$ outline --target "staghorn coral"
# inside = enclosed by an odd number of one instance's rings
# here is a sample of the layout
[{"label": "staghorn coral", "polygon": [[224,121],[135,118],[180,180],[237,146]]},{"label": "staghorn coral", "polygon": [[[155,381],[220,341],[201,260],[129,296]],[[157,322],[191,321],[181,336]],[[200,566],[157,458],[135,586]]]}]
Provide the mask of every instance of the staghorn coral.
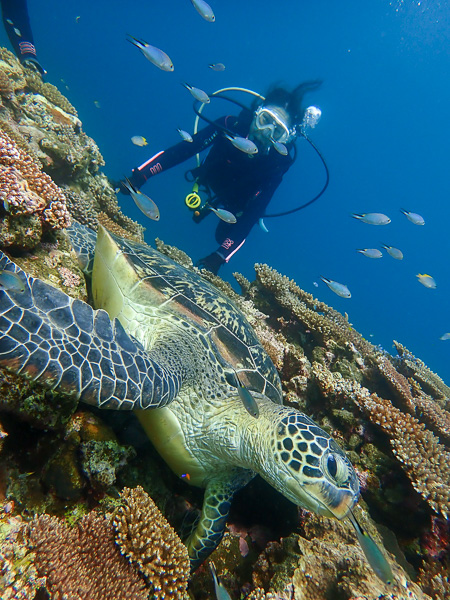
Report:
[{"label": "staghorn coral", "polygon": [[93,512],[82,518],[74,528],[70,529],[63,520],[45,514],[35,518],[28,527],[28,538],[30,547],[36,555],[35,564],[39,574],[47,578],[46,586],[52,599],[79,600],[123,600],[131,598],[138,600],[146,600],[148,593],[145,583],[131,564],[123,557],[114,541],[114,532],[109,518]]},{"label": "staghorn coral", "polygon": [[124,505],[119,508],[114,518],[114,526],[116,530],[116,538],[122,552],[131,562],[136,563],[139,569],[144,575],[151,586],[154,598],[185,598],[189,574],[189,559],[187,550],[152,500],[140,486],[134,489],[124,488],[121,495]]},{"label": "staghorn coral", "polygon": [[[19,216],[30,218],[24,222],[29,224],[31,230],[28,234],[28,238],[32,238],[32,231],[37,239],[45,228],[60,229],[69,226],[70,218],[66,206],[66,200],[64,194],[34,160],[16,145],[14,141],[5,133],[0,130],[0,199],[3,203],[5,215],[2,221],[8,224],[8,232],[12,229],[12,221]],[[10,236],[2,235],[2,242],[3,246],[17,245],[19,242],[14,235]]]}]

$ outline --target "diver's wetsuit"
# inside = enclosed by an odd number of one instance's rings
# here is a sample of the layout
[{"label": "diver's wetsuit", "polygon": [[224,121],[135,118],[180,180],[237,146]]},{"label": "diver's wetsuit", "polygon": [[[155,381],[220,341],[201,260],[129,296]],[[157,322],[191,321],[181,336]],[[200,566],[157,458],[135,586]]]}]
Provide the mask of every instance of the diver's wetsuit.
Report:
[{"label": "diver's wetsuit", "polygon": [[[156,154],[140,166],[134,169],[130,180],[135,187],[140,188],[148,179],[181,163],[211,146],[211,150],[202,165],[193,171],[200,184],[207,187],[216,197],[212,205],[231,211],[236,217],[238,223],[230,224],[220,221],[216,230],[216,240],[220,246],[217,252],[226,263],[241,246],[252,228],[264,214],[269,203],[284,174],[294,161],[290,155],[282,156],[273,148],[266,154],[260,152],[254,155],[249,155],[239,150],[225,137],[220,129],[211,124],[193,136],[193,143],[182,142]],[[217,120],[217,124],[245,138],[248,133],[252,116],[250,120],[229,116]]]},{"label": "diver's wetsuit", "polygon": [[1,0],[1,4],[4,27],[17,57],[23,62],[27,60],[36,63],[36,53],[28,13],[26,0]]}]

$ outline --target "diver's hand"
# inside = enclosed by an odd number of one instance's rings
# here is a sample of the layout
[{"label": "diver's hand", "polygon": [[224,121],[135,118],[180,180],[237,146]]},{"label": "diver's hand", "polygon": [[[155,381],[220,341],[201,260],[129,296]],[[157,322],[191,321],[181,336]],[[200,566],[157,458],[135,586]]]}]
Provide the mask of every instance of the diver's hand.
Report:
[{"label": "diver's hand", "polygon": [[47,72],[35,57],[28,56],[28,57],[23,58],[21,62],[26,67],[36,71],[42,76],[47,74]]},{"label": "diver's hand", "polygon": [[218,252],[214,252],[209,255],[199,260],[196,264],[197,267],[201,269],[206,269],[211,272],[216,276],[220,268],[225,262],[225,260],[222,255]]}]

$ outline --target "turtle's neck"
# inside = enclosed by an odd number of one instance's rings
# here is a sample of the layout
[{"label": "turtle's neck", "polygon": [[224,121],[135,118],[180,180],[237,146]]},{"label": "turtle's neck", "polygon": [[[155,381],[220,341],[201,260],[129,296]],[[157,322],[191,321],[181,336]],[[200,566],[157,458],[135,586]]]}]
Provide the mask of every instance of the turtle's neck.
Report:
[{"label": "turtle's neck", "polygon": [[207,425],[205,441],[209,448],[214,447],[213,452],[224,459],[228,463],[264,474],[267,480],[268,469],[273,462],[273,446],[276,435],[276,425],[284,412],[288,412],[290,409],[274,403],[266,398],[256,397],[260,415],[256,418],[248,413],[239,397],[236,398],[229,399],[218,415],[212,419]]}]

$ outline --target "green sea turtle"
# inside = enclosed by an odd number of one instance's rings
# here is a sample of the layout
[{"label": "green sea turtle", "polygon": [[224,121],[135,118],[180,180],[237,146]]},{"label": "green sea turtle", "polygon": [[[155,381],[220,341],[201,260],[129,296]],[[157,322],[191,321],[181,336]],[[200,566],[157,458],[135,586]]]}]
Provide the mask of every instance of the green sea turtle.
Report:
[{"label": "green sea turtle", "polygon": [[[100,226],[98,235],[75,223],[69,232],[75,248],[88,272],[92,268],[92,297],[96,309],[25,273],[3,254],[0,259],[0,268],[17,273],[25,286],[15,286],[0,291],[0,366],[25,376],[53,389],[75,395],[82,401],[101,408],[135,410],[150,439],[175,473],[188,479],[190,484],[206,488],[200,521],[186,543],[194,569],[214,550],[222,537],[233,494],[257,473],[295,504],[322,515],[343,519],[359,499],[359,483],[352,465],[332,438],[303,413],[282,405],[281,384],[276,370],[241,311],[218,290],[199,276],[145,245],[119,239]],[[239,385],[251,391],[260,413],[257,419],[246,410],[238,392]]]}]

